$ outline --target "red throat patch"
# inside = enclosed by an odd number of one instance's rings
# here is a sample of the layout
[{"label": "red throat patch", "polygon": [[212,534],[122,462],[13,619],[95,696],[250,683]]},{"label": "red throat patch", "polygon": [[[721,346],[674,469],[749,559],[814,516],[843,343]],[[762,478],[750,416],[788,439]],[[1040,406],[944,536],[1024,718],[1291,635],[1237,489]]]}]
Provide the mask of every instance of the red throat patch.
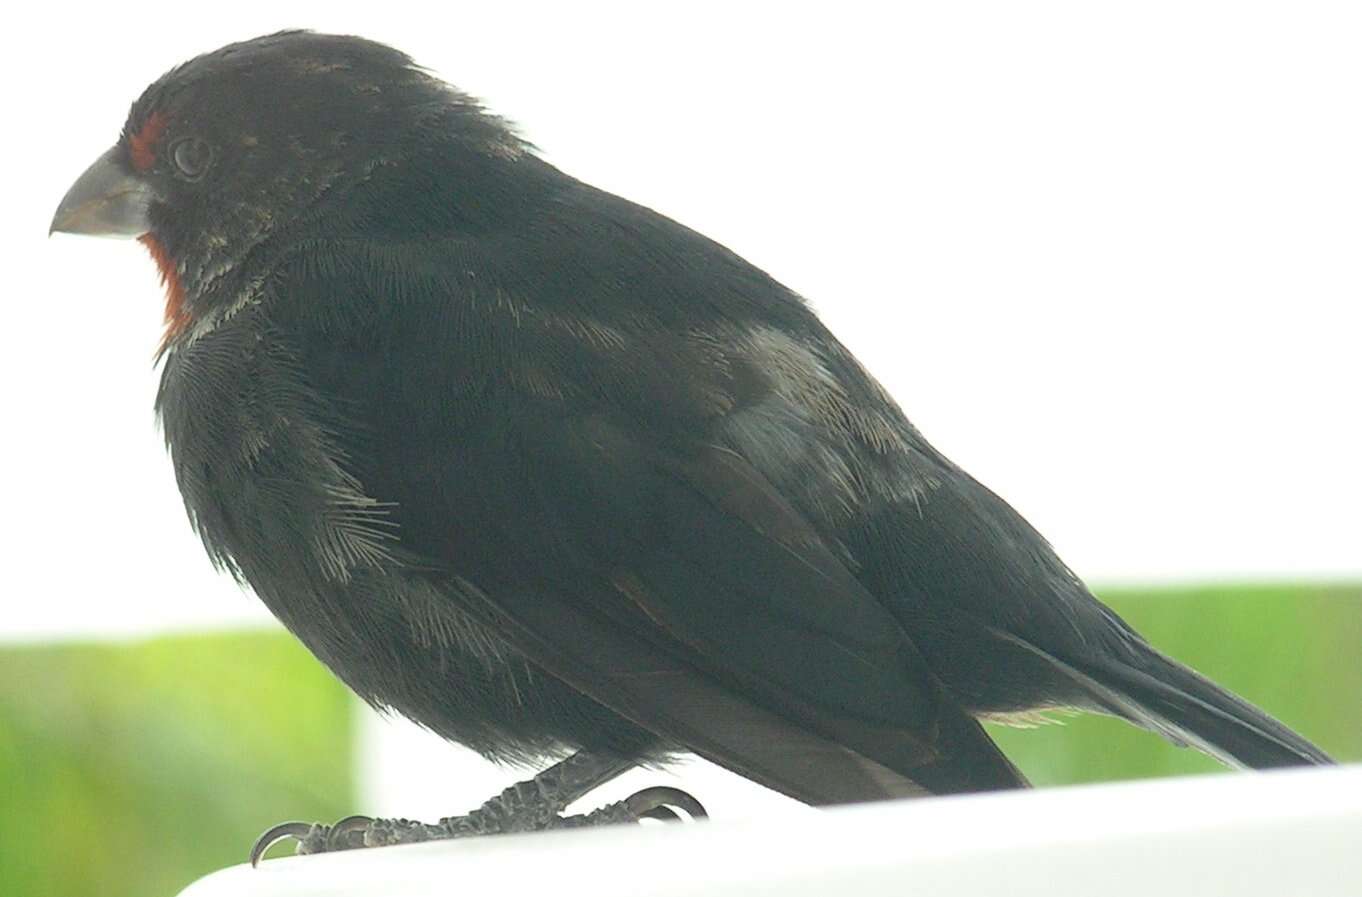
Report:
[{"label": "red throat patch", "polygon": [[190,322],[190,317],[185,307],[184,290],[174,261],[159,240],[150,232],[138,238],[139,242],[146,246],[157,266],[162,282],[166,289],[166,299],[164,316],[165,328],[157,354],[164,352],[173,340],[183,333]]},{"label": "red throat patch", "polygon": [[168,118],[162,111],[155,111],[149,115],[137,132],[129,137],[128,141],[130,158],[135,169],[141,172],[149,170],[154,164],[156,155],[155,148],[157,143],[167,127]]}]

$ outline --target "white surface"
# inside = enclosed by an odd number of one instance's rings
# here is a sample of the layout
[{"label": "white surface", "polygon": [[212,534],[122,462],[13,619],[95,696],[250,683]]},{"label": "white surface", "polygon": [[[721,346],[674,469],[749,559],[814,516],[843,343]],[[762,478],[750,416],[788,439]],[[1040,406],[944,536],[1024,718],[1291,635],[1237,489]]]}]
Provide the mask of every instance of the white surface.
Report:
[{"label": "white surface", "polygon": [[129,104],[152,78],[192,54],[288,25],[360,33],[397,45],[512,118],[563,168],[708,232],[807,295],[936,443],[1029,516],[1089,580],[1358,575],[1362,568],[1355,508],[1362,504],[1362,418],[1356,412],[1362,233],[1362,119],[1356,113],[1362,81],[1362,7],[1352,4],[998,2],[939,4],[573,4],[235,3],[206,17],[173,2],[82,7],[78,27],[62,4],[25,6],[22,34],[1,59],[10,132],[0,146],[7,184],[0,233],[8,262],[0,382],[5,384],[6,559],[0,638],[139,632],[265,620],[258,604],[212,574],[188,531],[150,415],[161,299],[152,265],[140,246],[44,235],[56,202],[85,165],[114,140]]},{"label": "white surface", "polygon": [[183,892],[184,897],[430,897],[452,894],[538,894],[636,897],[674,895],[901,895],[906,893],[953,897],[970,895],[1146,897],[1150,895],[1355,897],[1362,892],[1362,767],[1073,788],[847,808],[746,824],[717,822],[686,827],[654,827],[497,838],[267,861],[257,870],[239,866],[207,877]]}]

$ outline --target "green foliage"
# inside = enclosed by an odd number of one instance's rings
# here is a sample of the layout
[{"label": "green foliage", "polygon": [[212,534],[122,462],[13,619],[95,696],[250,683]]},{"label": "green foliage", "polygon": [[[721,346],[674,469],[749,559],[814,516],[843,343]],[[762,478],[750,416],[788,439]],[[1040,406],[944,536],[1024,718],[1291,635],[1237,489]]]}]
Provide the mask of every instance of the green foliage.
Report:
[{"label": "green foliage", "polygon": [[0,895],[146,897],[174,894],[201,874],[242,861],[253,838],[269,825],[288,818],[334,819],[352,810],[352,701],[344,689],[293,640],[277,632],[158,639],[139,643],[11,647],[0,653]]},{"label": "green foliage", "polygon": [[[1362,760],[1362,587],[1355,585],[1274,586],[1209,586],[1175,589],[1106,589],[1101,597],[1158,648],[1261,707],[1306,736],[1342,762]],[[990,725],[990,732],[1037,786],[1223,771],[1225,767],[1195,751],[1174,747],[1158,737],[1114,719],[1092,715],[1055,716],[1059,724],[1024,730]]]}]

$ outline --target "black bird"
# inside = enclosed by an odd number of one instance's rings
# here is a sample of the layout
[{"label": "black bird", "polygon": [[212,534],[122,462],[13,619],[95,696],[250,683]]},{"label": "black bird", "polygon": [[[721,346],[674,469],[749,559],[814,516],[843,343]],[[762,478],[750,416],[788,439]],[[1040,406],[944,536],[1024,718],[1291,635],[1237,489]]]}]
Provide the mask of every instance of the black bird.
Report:
[{"label": "black bird", "polygon": [[[136,236],[150,249],[168,289],[158,410],[188,513],[214,563],[250,585],[276,616],[356,693],[492,758],[540,762],[578,754],[472,814],[431,826],[361,821],[272,832],[302,836],[307,850],[480,831],[556,827],[565,802],[634,765],[691,751],[798,800],[820,804],[1021,787],[1026,782],[979,723],[1059,707],[1111,714],[1242,767],[1329,763],[1325,753],[1264,713],[1156,650],[1096,599],[1022,516],[934,449],[797,295],[724,247],[661,215],[578,181],[543,161],[506,123],[389,47],[358,38],[288,31],[228,46],[173,69],[136,100],[120,139],[76,182],[55,213],[53,231]],[[652,792],[586,820],[669,816],[668,805],[700,812],[683,794]]]}]

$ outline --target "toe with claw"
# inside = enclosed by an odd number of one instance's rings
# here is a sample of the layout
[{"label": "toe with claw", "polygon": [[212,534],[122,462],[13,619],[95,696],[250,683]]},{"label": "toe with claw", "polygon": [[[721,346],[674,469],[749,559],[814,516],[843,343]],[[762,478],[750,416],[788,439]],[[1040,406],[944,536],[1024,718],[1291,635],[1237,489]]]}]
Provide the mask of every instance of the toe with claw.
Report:
[{"label": "toe with claw", "polygon": [[653,787],[638,792],[625,799],[586,814],[564,816],[554,813],[528,820],[498,803],[505,795],[464,816],[447,817],[432,825],[403,819],[376,819],[365,816],[349,816],[331,825],[315,823],[289,822],[274,826],[260,836],[250,850],[249,861],[255,867],[273,845],[289,839],[296,841],[296,853],[300,855],[501,833],[637,823],[645,819],[673,822],[682,820],[679,810],[692,819],[708,818],[705,809],[694,797],[678,789],[667,787]]},{"label": "toe with claw", "polygon": [[331,825],[317,823],[287,822],[272,827],[257,838],[249,853],[249,862],[255,868],[267,851],[277,843],[291,839],[296,842],[295,854],[303,855],[359,848],[368,846],[365,842],[365,832],[376,821],[366,816],[355,815],[346,817]]},{"label": "toe with claw", "polygon": [[375,819],[365,816],[351,816],[330,825],[289,822],[274,826],[259,837],[250,851],[249,860],[254,867],[274,844],[290,839],[296,841],[296,854],[307,854],[483,835],[640,822],[645,819],[670,822],[682,819],[678,810],[694,820],[708,817],[704,807],[688,793],[671,787],[651,787],[587,814],[562,816],[566,807],[600,785],[637,765],[632,759],[608,753],[579,751],[538,774],[533,779],[515,784],[466,815],[444,818],[434,825],[402,819]]}]

